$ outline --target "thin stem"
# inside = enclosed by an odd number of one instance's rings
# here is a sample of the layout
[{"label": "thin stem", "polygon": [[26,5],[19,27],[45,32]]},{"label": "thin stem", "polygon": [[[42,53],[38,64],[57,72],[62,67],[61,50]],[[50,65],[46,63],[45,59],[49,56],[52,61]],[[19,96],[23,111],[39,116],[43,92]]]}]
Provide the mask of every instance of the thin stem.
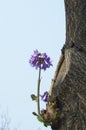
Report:
[{"label": "thin stem", "polygon": [[39,116],[40,114],[40,98],[39,100],[40,92],[40,84],[41,78],[40,80],[41,73],[41,69],[39,67],[39,71],[38,80],[38,84],[37,88],[38,86],[37,91],[38,101],[37,102],[38,114]]}]

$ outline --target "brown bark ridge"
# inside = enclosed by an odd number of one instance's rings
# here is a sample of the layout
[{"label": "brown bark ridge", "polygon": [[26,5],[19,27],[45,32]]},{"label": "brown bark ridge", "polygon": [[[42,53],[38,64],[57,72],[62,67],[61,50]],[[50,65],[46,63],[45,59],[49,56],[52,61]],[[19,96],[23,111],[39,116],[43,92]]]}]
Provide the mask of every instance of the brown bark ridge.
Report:
[{"label": "brown bark ridge", "polygon": [[59,100],[60,106],[57,101],[57,106],[59,106],[60,111],[60,115],[56,124],[53,123],[52,126],[52,130],[86,130],[86,0],[65,0],[65,4],[66,20],[66,40],[64,54],[64,58],[58,72],[58,75],[56,75],[56,71],[55,73],[55,77],[53,78],[56,78],[53,84],[53,89],[51,85],[50,92],[50,96],[53,97],[58,97],[58,102]]}]

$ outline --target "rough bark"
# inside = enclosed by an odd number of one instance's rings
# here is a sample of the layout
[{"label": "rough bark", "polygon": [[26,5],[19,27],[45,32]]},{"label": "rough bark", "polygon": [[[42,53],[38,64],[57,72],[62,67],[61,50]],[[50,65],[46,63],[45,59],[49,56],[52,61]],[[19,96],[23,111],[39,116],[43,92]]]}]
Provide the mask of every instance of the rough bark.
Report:
[{"label": "rough bark", "polygon": [[57,122],[54,124],[53,122],[52,129],[55,130],[86,130],[86,0],[65,0],[66,28],[66,39],[64,53],[64,59],[62,63],[58,74],[56,78],[56,80],[54,84],[54,88],[53,88],[51,93],[51,97],[58,97],[57,105],[60,110],[60,115]]}]

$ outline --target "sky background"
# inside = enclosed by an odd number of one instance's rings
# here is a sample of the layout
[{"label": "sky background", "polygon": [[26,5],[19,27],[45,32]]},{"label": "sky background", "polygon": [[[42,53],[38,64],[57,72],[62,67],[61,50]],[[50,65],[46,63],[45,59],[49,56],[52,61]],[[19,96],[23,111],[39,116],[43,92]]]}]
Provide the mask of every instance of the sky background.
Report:
[{"label": "sky background", "polygon": [[[10,123],[11,130],[15,130],[13,129],[17,127],[17,130],[50,130],[50,127],[46,128],[39,122],[37,120],[32,114],[33,111],[37,112],[36,107],[36,103],[31,100],[30,96],[32,93],[36,93],[37,83],[38,71],[31,67],[28,62],[30,57],[33,53],[33,50],[37,49],[41,52],[45,52],[51,57],[53,65],[53,67],[42,72],[41,92],[42,94],[45,90],[49,91],[52,79],[55,71],[56,65],[59,59],[61,53],[61,49],[63,45],[65,42],[65,17],[64,2],[63,0],[57,1],[59,0],[0,0],[0,116],[2,113],[6,113],[11,122]],[[41,103],[41,109],[45,107],[45,103]]]}]

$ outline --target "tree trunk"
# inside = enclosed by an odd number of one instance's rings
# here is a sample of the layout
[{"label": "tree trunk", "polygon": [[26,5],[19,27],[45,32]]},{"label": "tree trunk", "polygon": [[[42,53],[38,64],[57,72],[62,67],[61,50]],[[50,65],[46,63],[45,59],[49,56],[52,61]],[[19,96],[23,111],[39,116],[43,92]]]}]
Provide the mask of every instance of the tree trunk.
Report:
[{"label": "tree trunk", "polygon": [[[60,60],[60,68],[59,66],[59,64],[55,73],[54,81],[52,81],[53,86],[53,88],[51,84],[50,93],[51,97],[57,97],[55,100],[57,99],[57,108],[55,109],[59,108],[60,114],[57,120],[59,120],[55,123],[54,124],[55,120],[52,124],[52,130],[86,130],[86,0],[65,0],[65,4],[66,20],[66,40],[64,48],[63,57],[62,63]],[[56,76],[56,73],[58,69],[60,70],[58,72]]]}]

